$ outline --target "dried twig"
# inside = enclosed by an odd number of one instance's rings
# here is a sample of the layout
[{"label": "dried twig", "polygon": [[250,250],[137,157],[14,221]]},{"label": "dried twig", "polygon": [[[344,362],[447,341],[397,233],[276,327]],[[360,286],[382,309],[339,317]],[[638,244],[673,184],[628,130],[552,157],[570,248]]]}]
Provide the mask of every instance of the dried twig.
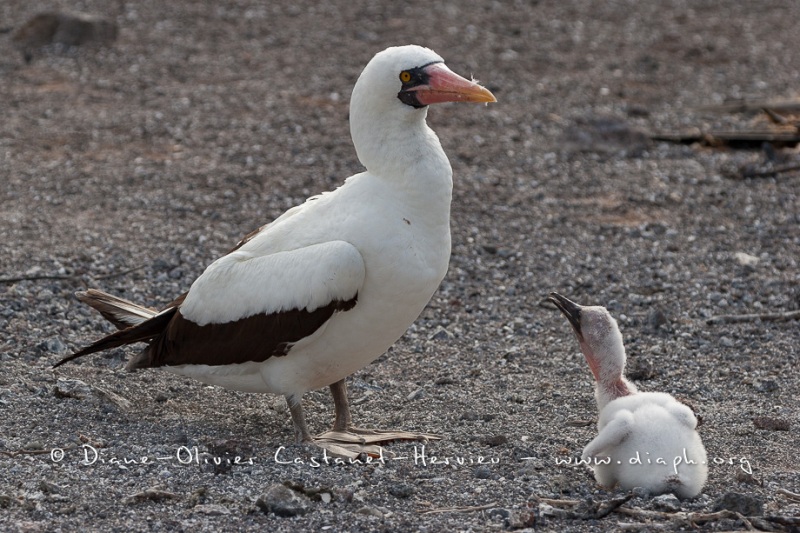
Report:
[{"label": "dried twig", "polygon": [[674,133],[670,132],[654,133],[649,135],[651,140],[686,144],[701,143],[711,146],[738,144],[744,144],[751,145],[765,142],[795,144],[800,142],[800,133],[792,132],[750,130],[752,131],[711,131],[707,132],[695,131]]},{"label": "dried twig", "polygon": [[786,165],[767,170],[761,170],[759,171],[746,169],[742,170],[740,174],[742,178],[752,178],[771,177],[780,174],[792,172],[800,170],[800,164],[795,164],[793,165]]},{"label": "dried twig", "polygon": [[33,275],[29,276],[25,276],[9,277],[0,278],[0,283],[14,283],[22,281],[52,280],[69,280],[76,279],[76,276],[62,275]]},{"label": "dried twig", "polygon": [[667,512],[644,510],[626,507],[618,507],[614,512],[638,518],[665,520],[675,520],[684,521],[692,523],[703,523],[728,518],[738,518],[737,513],[728,510],[724,510],[712,513],[688,512],[683,511],[671,513]]},{"label": "dried twig", "polygon": [[735,512],[736,517],[744,524],[746,529],[750,531],[753,531],[757,529],[753,526],[753,525],[745,516],[738,512]]},{"label": "dried twig", "polygon": [[776,112],[768,107],[763,107],[763,112],[768,115],[768,116],[772,122],[778,125],[785,125],[789,123],[789,120],[785,117]]},{"label": "dried twig", "polygon": [[792,492],[788,490],[782,488],[778,488],[777,492],[785,496],[791,500],[798,502],[800,502],[800,494]]},{"label": "dried twig", "polygon": [[452,512],[456,512],[465,513],[472,512],[481,511],[493,508],[499,505],[495,502],[479,506],[452,507],[448,508],[433,509],[420,512],[421,515],[434,514]]},{"label": "dried twig", "polygon": [[800,310],[778,313],[747,314],[739,315],[720,315],[709,318],[705,321],[709,324],[718,323],[734,323],[760,321],[768,321],[779,322],[800,319]]},{"label": "dried twig", "polygon": [[138,493],[130,495],[124,499],[124,503],[131,504],[148,500],[158,502],[170,499],[179,499],[178,495],[158,488],[150,488]]},{"label": "dried twig", "polygon": [[101,276],[98,277],[92,276],[92,279],[96,281],[103,280],[111,279],[116,277],[120,277],[133,272],[146,268],[149,264],[144,264],[122,271]]},{"label": "dried twig", "polygon": [[727,103],[726,104],[701,106],[694,108],[698,111],[729,113],[733,113],[759,111],[767,108],[774,111],[791,112],[800,111],[800,101],[762,101],[743,101]]},{"label": "dried twig", "polygon": [[535,495],[534,494],[534,498],[539,502],[547,504],[554,507],[566,507],[575,506],[582,502],[578,500],[554,499],[545,498],[541,498]]},{"label": "dried twig", "polygon": [[[0,454],[4,455],[8,457],[15,457],[21,455],[38,455],[51,454],[53,450],[49,450],[39,449],[33,450],[21,449],[23,450],[8,451],[0,450]],[[72,445],[65,447],[59,448],[65,452],[71,450],[77,449],[77,445]]]}]

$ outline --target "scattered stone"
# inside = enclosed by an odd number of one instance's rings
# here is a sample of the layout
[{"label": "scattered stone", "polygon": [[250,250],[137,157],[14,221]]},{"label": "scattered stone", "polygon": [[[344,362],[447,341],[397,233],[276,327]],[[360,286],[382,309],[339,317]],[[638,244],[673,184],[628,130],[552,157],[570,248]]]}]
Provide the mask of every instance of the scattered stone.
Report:
[{"label": "scattered stone", "polygon": [[23,445],[23,449],[31,451],[32,450],[44,450],[44,445],[41,441],[37,440],[32,440],[27,442]]},{"label": "scattered stone", "polygon": [[669,512],[677,512],[681,509],[680,500],[676,496],[670,493],[671,494],[662,494],[653,498],[652,501],[654,507],[658,510]]},{"label": "scattered stone", "polygon": [[487,517],[491,520],[498,520],[508,521],[511,516],[511,512],[507,509],[503,508],[493,508],[486,511]]},{"label": "scattered stone", "polygon": [[39,344],[39,347],[43,352],[55,354],[62,354],[68,351],[68,347],[59,337],[53,337],[46,340]]},{"label": "scattered stone", "polygon": [[84,382],[78,379],[71,379],[59,378],[53,392],[56,397],[67,398],[84,399],[92,394],[92,390],[90,386]]},{"label": "scattered stone", "polygon": [[650,311],[647,316],[646,320],[647,324],[651,329],[656,330],[665,326],[670,322],[666,314],[660,309],[655,308]]},{"label": "scattered stone", "polygon": [[0,508],[6,508],[10,507],[12,501],[12,497],[8,495],[4,494],[0,494]]},{"label": "scattered stone", "polygon": [[368,516],[373,516],[379,518],[383,518],[384,514],[378,508],[371,506],[364,506],[360,508],[355,513]]},{"label": "scattered stone", "polygon": [[490,479],[492,476],[492,472],[490,468],[486,466],[478,466],[473,472],[474,477],[478,479]]},{"label": "scattered stone", "polygon": [[281,517],[290,517],[304,515],[309,509],[309,502],[307,497],[296,492],[282,484],[273,484],[258,498],[256,505],[266,514],[272,513]]},{"label": "scattered stone", "polygon": [[757,266],[760,260],[758,257],[742,252],[735,252],[734,256],[737,262],[742,266],[749,267],[753,267]]},{"label": "scattered stone", "polygon": [[150,488],[138,493],[133,494],[125,498],[123,502],[130,505],[150,500],[151,501],[160,502],[173,499],[179,499],[177,494],[157,488]]},{"label": "scattered stone", "polygon": [[46,494],[60,494],[63,492],[63,488],[60,486],[42,479],[39,484],[39,490]]},{"label": "scattered stone", "polygon": [[715,501],[713,509],[714,512],[726,510],[737,512],[745,516],[762,516],[764,503],[762,499],[752,495],[733,492],[727,492]]},{"label": "scattered stone", "polygon": [[226,515],[230,514],[230,510],[224,506],[219,504],[200,504],[193,507],[192,510],[197,513],[206,514],[204,515],[215,516]]},{"label": "scattered stone", "polygon": [[653,379],[657,374],[654,362],[650,359],[646,359],[638,356],[637,358],[633,359],[629,368],[626,372],[628,378],[637,381],[645,381]]},{"label": "scattered stone", "polygon": [[436,341],[450,340],[454,338],[453,334],[445,328],[439,325],[436,330],[429,336],[429,340],[438,340]]},{"label": "scattered stone", "polygon": [[86,44],[109,45],[116,40],[118,33],[118,27],[115,22],[86,14],[74,14],[56,13],[50,12],[37,14],[16,30],[11,39],[16,48],[21,51],[26,62],[31,62],[36,51],[49,45],[59,45],[65,47],[81,46]]},{"label": "scattered stone", "polygon": [[99,398],[115,406],[123,411],[129,411],[132,407],[132,403],[125,398],[113,392],[97,386],[92,386],[92,388]]},{"label": "scattered stone", "polygon": [[788,431],[790,428],[790,424],[789,420],[765,416],[753,418],[754,426],[758,429],[762,429],[774,431]]},{"label": "scattered stone", "polygon": [[754,388],[759,392],[772,392],[778,390],[779,386],[776,380],[770,379],[756,379],[753,384]]},{"label": "scattered stone", "polygon": [[414,494],[415,489],[412,485],[406,484],[398,484],[396,485],[392,485],[388,490],[389,494],[398,498],[403,499],[407,498]]},{"label": "scattered stone", "polygon": [[508,438],[504,435],[500,434],[498,435],[490,436],[481,438],[480,441],[483,444],[492,447],[494,447],[508,443]]},{"label": "scattered stone", "polygon": [[418,388],[407,396],[407,400],[409,401],[413,401],[421,398],[424,397],[425,393],[423,388]]},{"label": "scattered stone", "polygon": [[644,500],[649,500],[652,496],[651,492],[647,488],[641,487],[634,487],[631,491],[634,498],[638,498]]}]

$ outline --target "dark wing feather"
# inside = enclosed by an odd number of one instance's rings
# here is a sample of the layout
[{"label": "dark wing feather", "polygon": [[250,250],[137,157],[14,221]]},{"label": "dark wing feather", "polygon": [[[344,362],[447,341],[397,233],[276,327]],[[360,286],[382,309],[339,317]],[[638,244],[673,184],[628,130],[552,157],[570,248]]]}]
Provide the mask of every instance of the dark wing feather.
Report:
[{"label": "dark wing feather", "polygon": [[178,310],[163,333],[153,340],[144,351],[129,362],[127,369],[144,368],[190,364],[219,365],[252,362],[262,362],[273,356],[282,356],[288,354],[292,345],[300,340],[313,334],[338,311],[344,311],[354,308],[358,296],[346,301],[336,300],[325,306],[312,311],[298,309],[268,314],[259,314],[228,323],[199,325],[183,317]]}]

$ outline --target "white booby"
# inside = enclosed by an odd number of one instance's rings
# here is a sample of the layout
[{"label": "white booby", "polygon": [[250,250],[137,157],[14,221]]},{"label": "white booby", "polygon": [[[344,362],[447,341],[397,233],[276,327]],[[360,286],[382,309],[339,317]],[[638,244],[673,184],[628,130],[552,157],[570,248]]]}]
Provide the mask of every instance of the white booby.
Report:
[{"label": "white booby", "polygon": [[701,492],[707,478],[707,458],[705,449],[696,430],[697,420],[691,409],[667,393],[640,392],[624,376],[626,357],[622,336],[616,321],[603,306],[581,306],[554,292],[547,298],[554,303],[570,322],[588,364],[596,380],[595,395],[600,413],[598,423],[599,434],[583,450],[582,459],[592,464],[598,484],[607,487],[618,485],[625,490],[643,486],[653,494],[671,492],[681,498],[692,498]]},{"label": "white booby", "polygon": [[[211,384],[238,391],[282,394],[289,404],[298,442],[313,442],[341,456],[375,451],[375,443],[398,439],[417,439],[427,437],[400,431],[363,430],[352,426],[344,378],[376,359],[398,339],[423,310],[446,273],[450,255],[450,211],[453,171],[436,135],[425,122],[429,104],[445,102],[496,102],[489,90],[452,72],[433,50],[413,45],[389,48],[377,54],[366,66],[353,89],[350,107],[350,131],[357,154],[366,171],[350,177],[338,189],[313,197],[242,239],[231,252],[212,263],[179,298],[158,312],[95,290],[77,295],[121,329],[58,362],[55,367],[80,356],[123,345],[146,341],[147,347],[128,362],[126,369],[159,367]],[[313,439],[306,425],[301,404],[303,393],[329,385],[336,405],[333,430]]]}]

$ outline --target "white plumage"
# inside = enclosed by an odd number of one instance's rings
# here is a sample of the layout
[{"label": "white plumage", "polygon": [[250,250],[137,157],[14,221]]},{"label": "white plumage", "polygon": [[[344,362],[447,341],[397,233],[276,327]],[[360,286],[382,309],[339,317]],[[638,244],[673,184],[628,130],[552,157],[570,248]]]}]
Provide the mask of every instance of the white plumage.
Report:
[{"label": "white plumage", "polygon": [[[311,441],[299,403],[303,392],[330,385],[336,406],[333,440],[340,439],[333,451],[342,453],[341,442],[361,444],[396,438],[420,437],[400,432],[376,432],[352,427],[343,379],[384,353],[419,315],[446,274],[450,252],[449,220],[453,173],[436,135],[426,124],[428,104],[450,101],[479,102],[496,101],[488,90],[451,72],[436,53],[418,46],[392,47],[376,55],[365,68],[352,91],[349,126],[357,154],[366,171],[348,178],[339,189],[313,197],[245,238],[234,250],[211,264],[194,282],[188,292],[160,313],[94,290],[79,296],[122,329],[57,363],[115,346],[144,341],[149,346],[129,362],[129,368],[161,367],[208,383],[242,391],[285,394],[291,408],[298,440]],[[315,442],[327,445],[332,433]]]},{"label": "white plumage", "polygon": [[654,494],[670,492],[681,498],[691,498],[700,493],[707,478],[707,458],[705,449],[696,430],[697,420],[691,409],[667,393],[641,392],[623,376],[626,357],[622,338],[617,323],[604,307],[579,305],[556,293],[551,293],[549,298],[569,320],[578,339],[582,351],[595,377],[595,395],[600,413],[598,421],[598,434],[583,450],[582,459],[592,465],[597,482],[602,486],[611,487],[618,485],[624,489],[644,487]]}]

